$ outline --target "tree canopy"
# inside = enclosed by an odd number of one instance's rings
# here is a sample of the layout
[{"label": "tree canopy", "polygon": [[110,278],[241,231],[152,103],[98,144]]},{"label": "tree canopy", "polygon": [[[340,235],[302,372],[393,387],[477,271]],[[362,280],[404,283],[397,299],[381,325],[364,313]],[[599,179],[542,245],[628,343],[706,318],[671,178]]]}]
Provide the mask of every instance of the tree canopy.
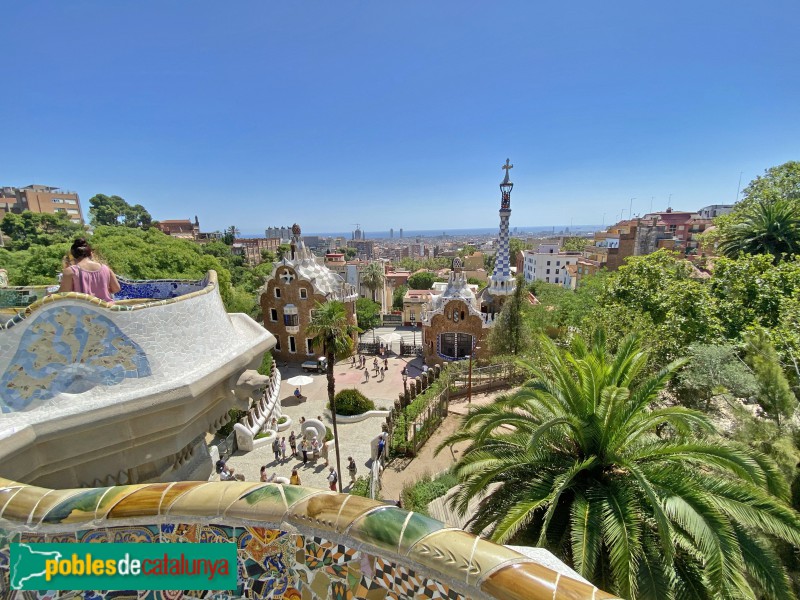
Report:
[{"label": "tree canopy", "polygon": [[10,248],[14,250],[25,250],[35,246],[48,246],[65,242],[71,242],[77,237],[84,235],[84,226],[71,221],[66,213],[60,213],[52,214],[31,212],[26,210],[19,214],[13,213],[6,213],[0,225],[0,230],[6,236],[12,238]]},{"label": "tree canopy", "polygon": [[115,195],[109,196],[102,194],[97,194],[89,199],[90,207],[89,212],[91,223],[95,226],[121,226],[148,229],[152,223],[152,218],[150,214],[141,204],[131,205],[121,197]]},{"label": "tree canopy", "polygon": [[416,273],[415,273],[408,278],[407,284],[410,289],[419,290],[430,290],[433,286],[434,281],[435,283],[435,278],[433,274],[427,271],[421,271]]},{"label": "tree canopy", "polygon": [[494,541],[533,544],[548,548],[597,585],[626,598],[786,598],[792,595],[787,573],[767,538],[800,544],[800,516],[787,504],[788,486],[772,460],[744,446],[716,437],[710,420],[702,413],[681,407],[656,407],[653,403],[682,362],[674,362],[655,372],[647,372],[648,358],[637,337],[624,338],[615,354],[610,353],[601,333],[588,342],[576,336],[569,349],[561,349],[545,338],[538,363],[529,365],[536,376],[517,391],[488,405],[470,409],[461,430],[445,440],[438,450],[458,442],[469,442],[454,468],[462,484],[451,501],[454,509],[464,515],[473,499],[480,504],[469,524],[475,533],[487,530]]}]

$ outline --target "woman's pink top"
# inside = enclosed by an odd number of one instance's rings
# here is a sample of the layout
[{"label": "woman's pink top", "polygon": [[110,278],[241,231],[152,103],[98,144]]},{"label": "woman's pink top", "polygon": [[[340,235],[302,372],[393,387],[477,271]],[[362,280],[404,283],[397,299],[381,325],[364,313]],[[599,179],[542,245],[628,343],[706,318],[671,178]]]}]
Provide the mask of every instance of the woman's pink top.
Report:
[{"label": "woman's pink top", "polygon": [[100,269],[96,271],[90,271],[82,269],[79,266],[75,265],[71,267],[73,274],[73,287],[75,291],[92,295],[107,302],[113,302],[109,289],[111,271],[107,265],[101,265]]}]

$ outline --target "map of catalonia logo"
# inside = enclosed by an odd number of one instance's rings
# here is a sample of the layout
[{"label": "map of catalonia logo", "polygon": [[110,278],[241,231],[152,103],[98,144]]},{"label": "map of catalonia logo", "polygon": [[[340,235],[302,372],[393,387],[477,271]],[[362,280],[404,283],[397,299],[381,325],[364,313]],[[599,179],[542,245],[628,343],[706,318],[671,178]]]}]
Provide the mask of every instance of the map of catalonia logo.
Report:
[{"label": "map of catalonia logo", "polygon": [[15,543],[10,545],[10,587],[16,590],[235,590],[237,586],[237,560],[236,545],[232,543],[197,544],[183,543],[122,543],[118,544],[62,543]]}]

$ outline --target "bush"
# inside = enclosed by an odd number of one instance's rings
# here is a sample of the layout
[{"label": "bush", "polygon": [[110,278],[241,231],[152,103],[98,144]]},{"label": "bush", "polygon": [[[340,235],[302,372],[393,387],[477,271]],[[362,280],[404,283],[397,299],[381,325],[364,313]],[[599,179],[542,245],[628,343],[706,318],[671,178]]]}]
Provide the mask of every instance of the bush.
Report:
[{"label": "bush", "polygon": [[359,476],[354,483],[351,488],[349,492],[352,495],[360,496],[365,497],[369,497],[370,489],[369,481],[369,477],[365,476]]},{"label": "bush", "polygon": [[277,423],[280,424],[286,423],[288,419],[288,417],[284,416],[282,416],[278,419]]},{"label": "bush", "polygon": [[458,479],[452,472],[448,471],[433,479],[429,474],[424,474],[421,479],[412,485],[404,487],[401,494],[402,500],[402,505],[404,509],[428,515],[428,504],[432,501],[444,495],[459,483]]},{"label": "bush", "polygon": [[375,409],[374,402],[366,397],[359,391],[355,389],[345,389],[337,393],[335,397],[336,409],[337,414],[345,416],[352,415],[358,415],[371,410]]},{"label": "bush", "polygon": [[271,373],[271,369],[273,358],[271,352],[267,351],[263,356],[261,365],[257,370],[260,375],[269,376]]},{"label": "bush", "polygon": [[328,426],[326,426],[326,430],[325,443],[334,439],[334,437],[332,429]]}]

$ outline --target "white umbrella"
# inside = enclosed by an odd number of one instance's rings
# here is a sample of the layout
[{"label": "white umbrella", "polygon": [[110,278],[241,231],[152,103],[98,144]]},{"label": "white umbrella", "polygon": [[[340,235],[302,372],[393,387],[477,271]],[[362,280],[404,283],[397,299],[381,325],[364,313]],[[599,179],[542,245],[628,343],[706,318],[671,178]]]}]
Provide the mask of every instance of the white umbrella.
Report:
[{"label": "white umbrella", "polygon": [[286,380],[288,384],[299,387],[313,383],[313,378],[309,376],[305,375],[299,375]]},{"label": "white umbrella", "polygon": [[395,342],[401,341],[403,338],[401,335],[395,332],[390,333],[379,336],[379,338],[382,342],[388,346]]}]

